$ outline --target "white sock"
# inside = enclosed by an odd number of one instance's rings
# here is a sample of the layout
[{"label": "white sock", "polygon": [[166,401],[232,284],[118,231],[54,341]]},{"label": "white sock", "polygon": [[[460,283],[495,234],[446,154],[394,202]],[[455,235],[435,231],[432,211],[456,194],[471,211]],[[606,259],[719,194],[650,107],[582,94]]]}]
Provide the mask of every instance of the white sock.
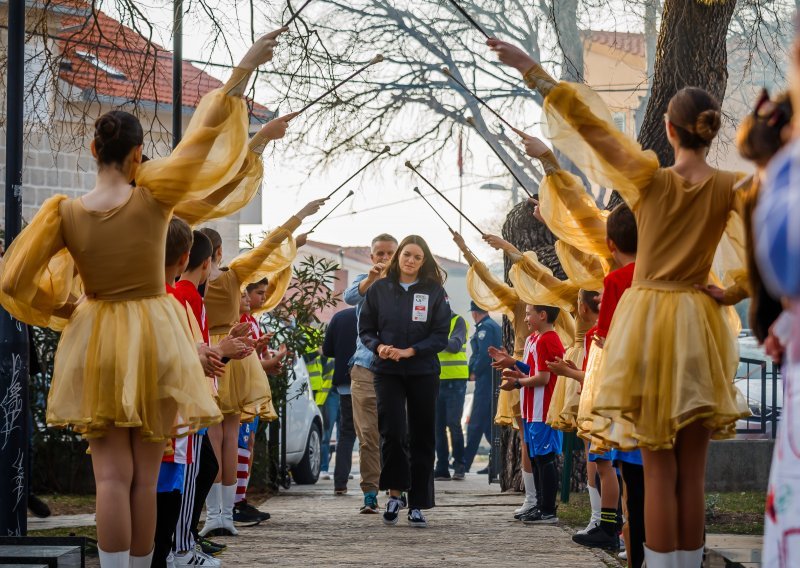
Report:
[{"label": "white sock", "polygon": [[663,553],[653,551],[646,546],[644,546],[645,558],[645,565],[649,568],[689,568],[679,564],[678,551]]},{"label": "white sock", "polygon": [[148,555],[144,556],[130,556],[129,561],[129,568],[150,568],[154,552],[154,548]]},{"label": "white sock", "polygon": [[537,504],[537,495],[535,485],[534,476],[533,472],[527,472],[523,470],[522,472],[522,476],[524,484],[526,496],[525,499],[525,504]]},{"label": "white sock", "polygon": [[98,551],[101,568],[129,568],[130,558],[130,552],[129,550],[118,552],[109,553],[104,551],[98,547]]},{"label": "white sock", "polygon": [[602,502],[600,493],[598,489],[590,485],[588,488],[592,514],[591,520],[599,520],[601,515],[602,509]]},{"label": "white sock", "polygon": [[685,551],[681,550],[677,552],[678,562],[677,566],[681,568],[701,568],[704,554],[704,547],[699,548],[699,549],[691,551]]}]

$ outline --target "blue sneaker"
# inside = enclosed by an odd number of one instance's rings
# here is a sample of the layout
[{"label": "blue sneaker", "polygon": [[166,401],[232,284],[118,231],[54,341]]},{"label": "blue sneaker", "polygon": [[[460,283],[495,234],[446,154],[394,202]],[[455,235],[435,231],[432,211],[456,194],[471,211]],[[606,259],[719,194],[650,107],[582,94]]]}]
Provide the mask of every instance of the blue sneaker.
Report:
[{"label": "blue sneaker", "polygon": [[427,520],[419,509],[411,509],[408,515],[408,520],[409,526],[417,528],[427,528],[428,526]]},{"label": "blue sneaker", "polygon": [[378,514],[380,511],[377,498],[377,493],[373,492],[364,493],[364,504],[360,510],[360,514]]}]

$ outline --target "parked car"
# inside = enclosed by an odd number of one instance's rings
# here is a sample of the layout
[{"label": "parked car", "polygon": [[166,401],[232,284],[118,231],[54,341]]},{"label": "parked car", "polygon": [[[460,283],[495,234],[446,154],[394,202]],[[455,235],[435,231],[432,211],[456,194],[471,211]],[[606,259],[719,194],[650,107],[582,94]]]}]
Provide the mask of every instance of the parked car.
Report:
[{"label": "parked car", "polygon": [[292,473],[293,480],[298,484],[315,484],[319,479],[321,464],[321,447],[323,422],[321,413],[313,398],[309,381],[309,373],[301,356],[294,360],[293,375],[287,391],[286,452],[287,465]]}]

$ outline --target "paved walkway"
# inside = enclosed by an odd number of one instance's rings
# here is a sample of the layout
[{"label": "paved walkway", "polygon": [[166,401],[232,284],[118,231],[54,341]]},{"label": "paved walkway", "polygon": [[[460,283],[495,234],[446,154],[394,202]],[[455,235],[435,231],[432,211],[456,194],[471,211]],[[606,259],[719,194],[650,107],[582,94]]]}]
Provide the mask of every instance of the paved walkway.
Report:
[{"label": "paved walkway", "polygon": [[569,532],[557,526],[528,527],[512,520],[512,511],[520,502],[520,495],[501,495],[497,485],[488,486],[485,476],[469,475],[466,482],[437,482],[437,508],[427,514],[431,526],[427,529],[415,529],[407,527],[404,516],[396,527],[384,527],[379,515],[357,515],[362,500],[356,481],[350,481],[352,495],[334,497],[332,481],[320,481],[316,486],[295,486],[268,501],[263,507],[273,515],[264,525],[240,530],[239,537],[225,539],[230,548],[220,558],[225,565],[236,566],[280,565],[285,566],[481,566],[486,567],[521,566],[532,562],[550,568],[604,568],[617,565],[604,553],[585,549],[572,543]]}]

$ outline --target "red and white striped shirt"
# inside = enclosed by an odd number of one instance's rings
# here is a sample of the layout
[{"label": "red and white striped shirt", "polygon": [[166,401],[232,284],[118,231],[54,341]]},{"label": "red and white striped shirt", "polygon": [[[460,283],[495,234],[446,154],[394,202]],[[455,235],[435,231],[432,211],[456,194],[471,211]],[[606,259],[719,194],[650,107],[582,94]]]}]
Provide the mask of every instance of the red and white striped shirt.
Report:
[{"label": "red and white striped shirt", "polygon": [[[530,376],[534,376],[539,372],[547,369],[547,362],[553,361],[557,357],[562,358],[564,354],[564,348],[558,335],[553,329],[541,334],[532,334],[526,342],[525,351],[525,362],[530,366]],[[545,422],[558,376],[551,372],[547,384],[533,387],[524,387],[522,410],[523,419],[527,422]]]}]

